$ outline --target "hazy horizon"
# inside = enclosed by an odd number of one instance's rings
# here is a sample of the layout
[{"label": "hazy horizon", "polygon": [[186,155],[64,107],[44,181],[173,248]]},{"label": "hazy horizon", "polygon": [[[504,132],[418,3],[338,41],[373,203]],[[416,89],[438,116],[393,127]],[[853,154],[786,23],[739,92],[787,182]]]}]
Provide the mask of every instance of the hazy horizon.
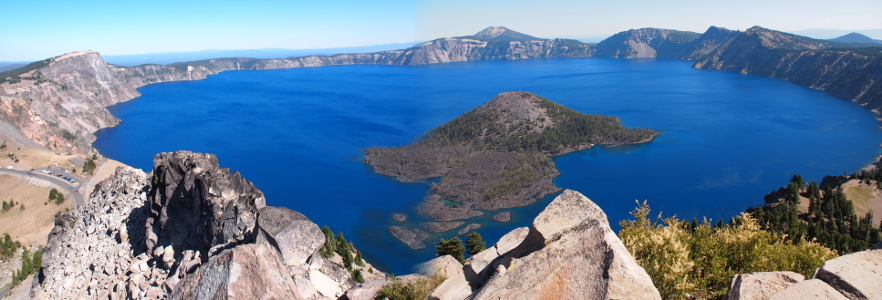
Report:
[{"label": "hazy horizon", "polygon": [[[91,50],[107,55],[137,55],[155,53],[205,51],[211,49],[230,50],[285,49],[323,49],[406,43],[473,34],[489,26],[504,26],[516,31],[543,38],[561,37],[588,40],[635,28],[651,27],[703,32],[712,25],[740,31],[756,25],[786,32],[817,30],[879,30],[882,26],[882,2],[870,0],[850,1],[846,3],[789,0],[773,2],[755,0],[712,4],[696,0],[677,0],[662,3],[642,0],[617,2],[562,0],[539,3],[527,1],[404,1],[382,0],[369,3],[343,0],[325,1],[319,4],[269,0],[253,2],[246,6],[230,1],[175,1],[161,0],[139,3],[87,3],[50,0],[42,2],[13,2],[5,5],[11,13],[3,19],[9,29],[0,40],[0,62],[36,61],[74,51]],[[867,35],[875,39],[882,39],[881,35]]]}]

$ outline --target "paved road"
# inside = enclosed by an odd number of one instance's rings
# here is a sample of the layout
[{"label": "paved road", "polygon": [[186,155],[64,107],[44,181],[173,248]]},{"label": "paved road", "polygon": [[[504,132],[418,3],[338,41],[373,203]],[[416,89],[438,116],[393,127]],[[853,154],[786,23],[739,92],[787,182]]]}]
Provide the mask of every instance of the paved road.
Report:
[{"label": "paved road", "polygon": [[11,286],[5,285],[1,288],[0,289],[0,299],[5,298],[6,298],[6,294],[11,290]]},{"label": "paved road", "polygon": [[[84,202],[82,195],[80,191],[85,184],[83,179],[73,175],[72,174],[62,173],[64,177],[68,177],[77,181],[74,185],[60,177],[39,172],[39,170],[47,168],[34,169],[33,171],[26,170],[6,169],[4,168],[0,170],[0,174],[13,174],[41,179],[48,181],[61,188],[67,191],[69,195],[72,195],[75,207],[83,204]],[[56,173],[59,168],[53,168]]]}]

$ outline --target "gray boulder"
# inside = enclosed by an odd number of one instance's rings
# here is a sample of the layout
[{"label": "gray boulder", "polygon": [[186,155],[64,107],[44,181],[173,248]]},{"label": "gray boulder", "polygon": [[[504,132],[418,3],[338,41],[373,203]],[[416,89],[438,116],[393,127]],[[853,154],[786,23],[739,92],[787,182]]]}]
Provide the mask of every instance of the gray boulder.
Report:
[{"label": "gray boulder", "polygon": [[416,273],[429,277],[437,275],[449,278],[457,276],[462,276],[463,272],[463,265],[453,257],[450,255],[444,255],[423,263],[419,264],[414,267]]},{"label": "gray boulder", "polygon": [[520,245],[525,239],[530,231],[528,227],[520,227],[522,228],[517,228],[504,235],[495,245],[496,250],[499,256],[505,255],[506,254]]},{"label": "gray boulder", "polygon": [[882,299],[882,250],[868,250],[842,256],[826,261],[822,267],[816,271],[814,278],[822,280],[841,293],[850,299]]},{"label": "gray boulder", "polygon": [[266,245],[258,244],[236,246],[213,257],[196,271],[182,280],[171,294],[169,299],[303,299],[295,292],[295,285],[275,250]]},{"label": "gray boulder", "polygon": [[230,173],[228,168],[220,168],[216,157],[212,154],[195,153],[187,151],[180,151],[171,153],[160,153],[154,157],[154,169],[151,182],[151,188],[148,194],[149,216],[146,222],[147,232],[147,252],[153,254],[156,260],[163,261],[164,252],[157,251],[159,247],[173,246],[173,253],[180,254],[188,250],[210,254],[202,259],[206,259],[215,251],[225,249],[227,245],[253,241],[255,237],[258,210],[265,206],[265,197],[250,181],[244,180],[238,172]]},{"label": "gray boulder", "polygon": [[771,295],[805,279],[803,275],[792,272],[755,272],[757,273],[739,274],[735,275],[732,280],[727,297],[728,300],[763,300],[768,299]]},{"label": "gray boulder", "polygon": [[346,291],[345,297],[349,300],[374,300],[376,295],[380,288],[391,282],[387,279],[376,279],[374,280],[368,281],[358,285]]},{"label": "gray boulder", "polygon": [[792,285],[772,295],[766,299],[773,300],[794,300],[817,299],[842,300],[846,300],[848,299],[821,280],[812,279],[800,282]]},{"label": "gray boulder", "polygon": [[462,300],[472,294],[472,290],[469,284],[464,277],[461,273],[456,276],[448,278],[432,291],[427,299],[434,300]]},{"label": "gray boulder", "polygon": [[314,223],[301,213],[282,207],[268,206],[260,209],[257,224],[260,229],[256,243],[264,243],[272,246],[280,252],[284,264],[290,266],[301,266],[325,244],[325,237],[318,225]]},{"label": "gray boulder", "polygon": [[487,271],[489,266],[489,270],[493,270],[493,266],[491,266],[499,257],[496,247],[493,246],[477,254],[473,255],[468,259],[463,267],[463,271],[466,279],[468,281],[475,287],[481,286],[489,276]]},{"label": "gray boulder", "polygon": [[547,208],[535,219],[527,238],[518,249],[526,252],[528,247],[536,249],[522,257],[513,259],[505,272],[496,272],[482,288],[474,295],[474,299],[662,299],[645,270],[636,263],[617,236],[610,228],[606,216],[600,208],[586,197],[572,190],[566,190],[549,204]]}]

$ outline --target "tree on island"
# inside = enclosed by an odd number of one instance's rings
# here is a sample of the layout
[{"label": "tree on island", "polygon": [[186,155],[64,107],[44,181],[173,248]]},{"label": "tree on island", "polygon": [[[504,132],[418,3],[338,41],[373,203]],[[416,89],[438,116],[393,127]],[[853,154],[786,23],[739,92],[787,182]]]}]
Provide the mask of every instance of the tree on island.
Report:
[{"label": "tree on island", "polygon": [[439,252],[435,255],[438,256],[450,255],[456,259],[461,263],[465,263],[465,258],[464,256],[465,248],[462,241],[457,237],[453,237],[452,239],[448,240],[442,238],[435,247],[435,250]]},{"label": "tree on island", "polygon": [[467,235],[466,240],[466,246],[465,246],[471,256],[479,253],[484,250],[486,250],[486,244],[482,237],[479,233],[473,231]]}]

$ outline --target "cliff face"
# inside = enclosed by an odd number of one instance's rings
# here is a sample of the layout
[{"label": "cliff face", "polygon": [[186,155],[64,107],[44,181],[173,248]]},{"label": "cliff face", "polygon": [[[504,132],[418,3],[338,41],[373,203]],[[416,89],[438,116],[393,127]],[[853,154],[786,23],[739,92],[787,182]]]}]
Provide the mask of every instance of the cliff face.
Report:
[{"label": "cliff face", "polygon": [[824,91],[836,97],[851,100],[876,111],[882,106],[882,85],[878,84],[882,76],[882,48],[853,49],[849,48],[836,48],[836,44],[825,41],[811,39],[762,28],[754,27],[736,36],[707,54],[696,59],[695,68],[718,69],[747,74],[784,79],[792,83]]},{"label": "cliff face", "polygon": [[848,44],[813,39],[768,29],[756,26],[742,32],[712,26],[703,34],[662,29],[648,28],[625,31],[608,38],[597,45],[595,56],[622,58],[659,57],[693,60],[695,68],[728,70],[734,72],[783,79],[795,84],[824,91],[836,97],[856,102],[878,113],[882,105],[882,87],[879,83],[882,78],[882,47],[848,48]]},{"label": "cliff face", "polygon": [[619,58],[673,57],[680,57],[685,52],[690,51],[690,42],[698,38],[701,34],[691,32],[653,28],[644,28],[640,29],[634,29],[616,34],[604,40],[597,45],[596,56]]}]

